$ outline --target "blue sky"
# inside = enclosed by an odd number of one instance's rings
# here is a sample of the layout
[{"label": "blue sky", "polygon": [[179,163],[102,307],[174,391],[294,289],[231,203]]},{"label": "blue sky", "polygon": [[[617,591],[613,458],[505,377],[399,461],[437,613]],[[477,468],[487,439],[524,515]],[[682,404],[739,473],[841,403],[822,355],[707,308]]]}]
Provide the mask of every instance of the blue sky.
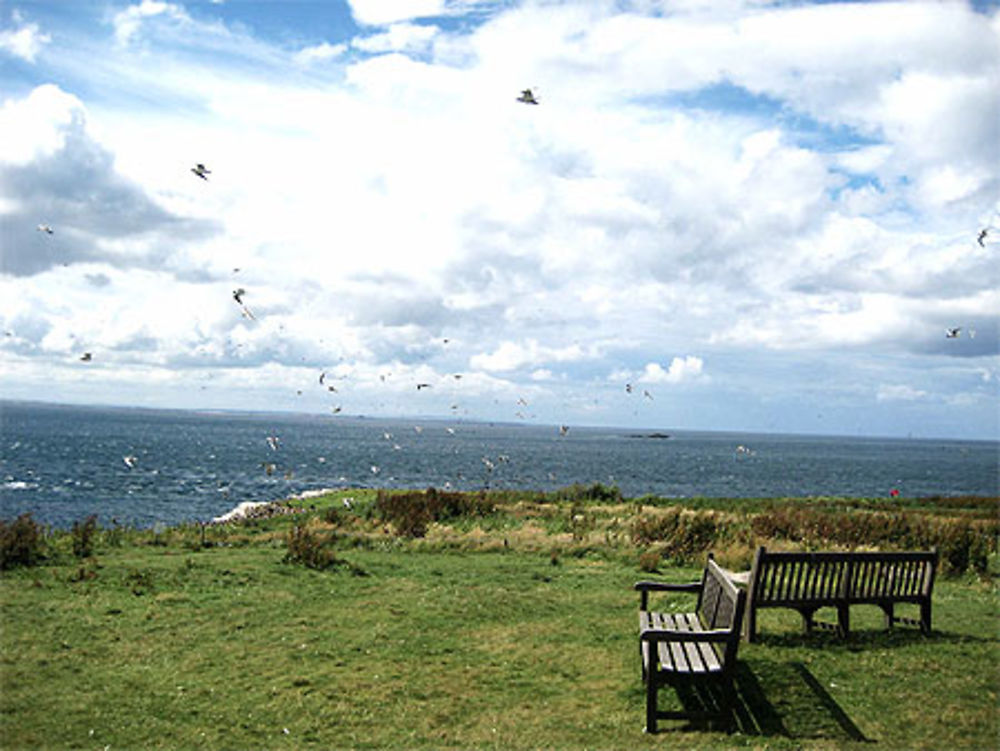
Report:
[{"label": "blue sky", "polygon": [[[353,0],[341,2],[0,2],[0,397],[209,409],[275,409],[330,414],[414,415],[579,425],[980,438],[1000,438],[1000,17],[995,3],[771,3],[760,0],[497,2],[466,0]],[[538,94],[538,107],[515,101],[527,86]],[[200,161],[212,171],[204,181],[190,171]]]}]

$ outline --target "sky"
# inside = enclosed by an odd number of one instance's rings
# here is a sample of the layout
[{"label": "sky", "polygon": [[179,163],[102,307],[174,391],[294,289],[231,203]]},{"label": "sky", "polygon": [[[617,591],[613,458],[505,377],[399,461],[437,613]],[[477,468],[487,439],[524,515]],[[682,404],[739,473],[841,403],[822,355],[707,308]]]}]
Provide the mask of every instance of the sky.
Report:
[{"label": "sky", "polygon": [[[174,408],[296,411],[321,415],[420,416],[575,426],[988,439],[1000,439],[1000,12],[995,2],[768,2],[764,0],[381,0],[170,2],[0,0],[0,398]],[[529,87],[539,104],[517,101]]]}]

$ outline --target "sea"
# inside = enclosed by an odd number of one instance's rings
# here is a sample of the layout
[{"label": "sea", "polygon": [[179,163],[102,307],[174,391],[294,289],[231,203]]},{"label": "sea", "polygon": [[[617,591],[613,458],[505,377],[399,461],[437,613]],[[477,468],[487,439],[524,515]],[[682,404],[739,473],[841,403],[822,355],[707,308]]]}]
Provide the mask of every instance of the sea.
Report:
[{"label": "sea", "polygon": [[115,524],[142,528],[212,520],[244,502],[274,501],[325,489],[358,488],[520,489],[548,491],[574,484],[617,486],[625,496],[744,498],[753,497],[888,497],[896,491],[903,497],[998,495],[1000,443],[991,441],[845,437],[552,426],[522,423],[486,423],[436,419],[392,419],[296,414],[215,412],[72,406],[0,401],[0,518],[9,520],[29,511],[35,520],[58,529],[95,514],[103,527]]}]

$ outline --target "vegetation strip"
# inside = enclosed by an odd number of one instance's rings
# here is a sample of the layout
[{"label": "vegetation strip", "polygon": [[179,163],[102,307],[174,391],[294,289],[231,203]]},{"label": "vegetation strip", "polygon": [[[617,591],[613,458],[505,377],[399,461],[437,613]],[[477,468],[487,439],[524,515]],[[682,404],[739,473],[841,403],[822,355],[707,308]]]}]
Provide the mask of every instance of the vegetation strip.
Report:
[{"label": "vegetation strip", "polygon": [[[624,499],[611,488],[592,486],[547,493],[340,492],[289,502],[299,513],[215,524],[147,530],[103,527],[86,518],[65,533],[45,530],[26,517],[3,522],[0,586],[0,737],[5,748],[594,748],[840,748],[875,741],[887,748],[987,748],[996,740],[999,676],[985,665],[997,665],[997,499],[792,499],[722,500]],[[666,722],[655,740],[643,735],[644,699],[636,657],[634,581],[650,576],[678,582],[696,579],[709,549],[728,569],[745,569],[757,544],[773,549],[887,549],[937,546],[942,552],[942,576],[935,587],[933,632],[927,637],[910,628],[885,632],[879,609],[858,606],[847,640],[821,632],[805,636],[794,612],[764,611],[761,642],[742,646],[735,680],[739,703],[727,725]],[[661,708],[668,711],[697,698],[661,695]],[[681,596],[664,604],[685,613],[694,604]]]}]

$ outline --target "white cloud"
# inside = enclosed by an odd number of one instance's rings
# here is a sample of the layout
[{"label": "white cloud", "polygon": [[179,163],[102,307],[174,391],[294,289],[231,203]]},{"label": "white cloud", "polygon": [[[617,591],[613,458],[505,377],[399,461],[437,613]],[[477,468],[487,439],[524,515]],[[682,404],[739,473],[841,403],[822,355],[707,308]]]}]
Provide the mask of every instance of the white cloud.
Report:
[{"label": "white cloud", "polygon": [[26,22],[19,12],[15,10],[12,14],[12,20],[17,28],[0,30],[0,49],[14,56],[33,63],[43,47],[51,42],[51,36],[41,31],[40,26],[35,23]]},{"label": "white cloud", "polygon": [[332,60],[338,58],[346,52],[347,48],[347,44],[338,44],[332,45],[326,42],[320,44],[304,48],[295,54],[295,59],[300,63],[305,65]]},{"label": "white cloud", "polygon": [[570,345],[566,347],[548,347],[540,345],[536,340],[531,339],[521,343],[505,340],[494,352],[487,354],[478,354],[471,357],[469,363],[471,367],[488,371],[507,371],[539,365],[546,362],[568,362],[582,359],[585,354],[579,345]]},{"label": "white cloud", "polygon": [[445,11],[445,0],[348,0],[352,14],[357,22],[362,25],[373,26],[388,25],[396,22],[439,15]]},{"label": "white cloud", "polygon": [[697,356],[673,357],[668,369],[664,369],[658,362],[648,362],[638,380],[644,383],[660,383],[677,384],[697,379],[703,377],[703,360]]},{"label": "white cloud", "polygon": [[159,0],[142,0],[140,4],[130,6],[114,15],[112,22],[116,39],[120,45],[128,45],[140,31],[144,22],[149,18],[162,17],[183,24],[189,24],[191,20],[182,6]]},{"label": "white cloud", "polygon": [[877,401],[915,401],[922,400],[928,397],[928,392],[903,384],[881,384],[878,389],[877,396]]},{"label": "white cloud", "polygon": [[66,129],[74,120],[82,117],[83,106],[79,99],[50,83],[36,88],[24,100],[10,99],[4,101],[0,113],[0,164],[23,165],[42,156],[51,154],[60,149],[65,141]]},{"label": "white cloud", "polygon": [[419,25],[408,23],[394,23],[385,32],[355,39],[352,44],[356,48],[366,52],[380,53],[400,51],[414,53],[426,50],[439,31],[436,26],[428,25]]},{"label": "white cloud", "polygon": [[[362,36],[306,46],[254,36],[253,27],[214,22],[204,6],[191,18],[180,4],[144,0],[115,15],[117,46],[72,36],[39,58],[39,82],[59,81],[7,100],[0,111],[1,222],[17,231],[17,258],[42,259],[9,280],[4,298],[31,299],[30,310],[0,305],[2,323],[36,333],[17,340],[56,357],[82,336],[148,367],[199,368],[295,368],[338,362],[376,380],[382,369],[434,381],[471,366],[461,386],[489,411],[490,391],[536,390],[543,404],[594,405],[589,388],[604,372],[615,375],[601,386],[621,395],[620,381],[677,384],[698,380],[719,394],[736,378],[745,393],[773,393],[765,372],[775,360],[843,355],[849,380],[863,355],[900,358],[898,369],[879,375],[883,383],[916,382],[929,356],[966,358],[994,369],[999,245],[977,246],[974,236],[984,221],[1000,221],[989,187],[1000,185],[1000,164],[989,158],[995,71],[983,60],[998,33],[963,6],[856,4],[800,7],[665,5],[661,17],[642,16],[643,4],[498,4],[452,25],[411,21],[459,12],[467,3],[355,3]],[[71,288],[74,307],[113,310],[120,321],[71,320],[56,297],[34,289],[43,282]],[[976,325],[981,335],[946,350],[945,325]],[[243,321],[230,293],[242,285],[259,321]],[[543,104],[529,108],[513,100],[524,86],[537,87]],[[681,356],[660,364],[663,353],[696,350],[712,361],[711,380],[700,357]],[[40,221],[56,224],[56,243],[41,245]],[[197,160],[214,170],[206,183],[188,171]],[[198,299],[199,310],[176,310],[177,299]],[[746,374],[724,371],[733,361],[746,362]],[[175,311],[176,321],[160,321],[160,308]],[[134,289],[154,303],[126,301]],[[932,404],[940,387],[925,386]]]}]

